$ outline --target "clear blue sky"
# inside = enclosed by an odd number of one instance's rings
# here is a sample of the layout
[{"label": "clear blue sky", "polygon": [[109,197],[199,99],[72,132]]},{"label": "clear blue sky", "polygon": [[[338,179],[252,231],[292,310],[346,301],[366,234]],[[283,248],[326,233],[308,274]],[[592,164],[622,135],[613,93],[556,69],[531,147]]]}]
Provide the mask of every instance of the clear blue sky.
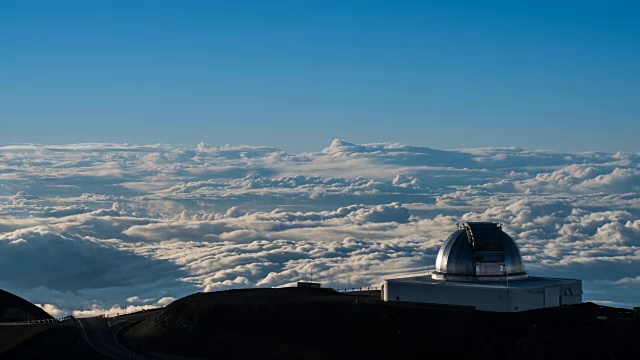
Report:
[{"label": "clear blue sky", "polygon": [[217,1],[192,0],[52,1],[7,0],[0,3],[0,144],[28,143],[123,142],[139,144],[164,143],[192,146],[198,143],[271,145],[290,151],[320,150],[335,137],[358,143],[388,141],[442,148],[504,146],[565,150],[640,151],[640,7],[637,2],[591,1]]}]

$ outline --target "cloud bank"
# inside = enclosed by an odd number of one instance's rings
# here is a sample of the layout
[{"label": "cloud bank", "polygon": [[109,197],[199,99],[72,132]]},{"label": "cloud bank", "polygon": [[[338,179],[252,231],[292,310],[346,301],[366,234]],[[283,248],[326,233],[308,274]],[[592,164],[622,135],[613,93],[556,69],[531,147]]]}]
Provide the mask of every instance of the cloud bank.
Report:
[{"label": "cloud bank", "polygon": [[274,148],[251,146],[209,146],[203,143],[192,150],[164,145],[135,146],[118,144],[26,145],[0,147],[0,274],[0,287],[39,304],[53,315],[117,313],[166,304],[189,293],[233,288],[286,286],[308,278],[338,288],[377,286],[387,277],[424,273],[433,267],[438,249],[458,221],[500,221],[519,244],[528,272],[537,275],[584,278],[585,300],[626,307],[637,306],[640,263],[640,153],[569,153],[511,148],[440,150],[400,144],[353,144],[336,139],[319,152],[292,154]]}]

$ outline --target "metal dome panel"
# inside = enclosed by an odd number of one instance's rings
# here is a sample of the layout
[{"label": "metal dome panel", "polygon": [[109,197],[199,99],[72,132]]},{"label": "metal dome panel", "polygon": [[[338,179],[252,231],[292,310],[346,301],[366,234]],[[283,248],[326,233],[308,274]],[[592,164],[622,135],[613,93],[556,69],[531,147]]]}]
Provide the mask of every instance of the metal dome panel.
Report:
[{"label": "metal dome panel", "polygon": [[475,274],[473,262],[468,260],[473,259],[473,250],[468,241],[465,231],[460,229],[450,235],[441,248],[436,259],[436,272],[459,274],[462,275],[473,275]]},{"label": "metal dome panel", "polygon": [[524,270],[524,265],[518,247],[510,236],[503,231],[500,224],[489,222],[470,222],[462,225],[446,239],[438,254],[436,261],[436,269],[432,276],[434,279],[445,280],[514,280],[526,278],[527,274]]}]

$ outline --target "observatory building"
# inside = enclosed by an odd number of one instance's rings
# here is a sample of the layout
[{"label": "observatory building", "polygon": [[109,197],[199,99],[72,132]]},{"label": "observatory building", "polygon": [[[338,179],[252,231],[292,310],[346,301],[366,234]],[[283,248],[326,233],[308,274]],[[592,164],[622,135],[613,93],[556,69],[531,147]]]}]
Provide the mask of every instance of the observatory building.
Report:
[{"label": "observatory building", "polygon": [[438,253],[434,272],[429,275],[384,280],[383,295],[384,301],[397,301],[449,305],[496,312],[512,312],[582,303],[582,282],[578,279],[551,278],[529,276],[525,271],[524,264],[517,245],[511,237],[502,230],[501,224],[490,222],[469,222],[458,226],[458,229],[447,238]]}]

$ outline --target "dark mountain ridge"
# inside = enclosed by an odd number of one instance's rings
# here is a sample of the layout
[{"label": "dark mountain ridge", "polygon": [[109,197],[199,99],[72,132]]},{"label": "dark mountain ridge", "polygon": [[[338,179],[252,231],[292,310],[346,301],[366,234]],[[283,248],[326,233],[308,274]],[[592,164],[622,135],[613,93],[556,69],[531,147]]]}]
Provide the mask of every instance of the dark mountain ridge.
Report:
[{"label": "dark mountain ridge", "polygon": [[233,290],[210,293],[197,293],[178,300],[128,330],[123,339],[133,350],[160,353],[203,358],[258,356],[262,358],[346,358],[371,356],[396,358],[439,357],[455,358],[552,359],[624,359],[635,347],[633,341],[640,333],[640,321],[632,318],[630,310],[605,307],[590,303],[515,313],[496,313],[420,304],[382,302],[378,291],[342,293],[329,289],[290,288]]},{"label": "dark mountain ridge", "polygon": [[[0,358],[24,359],[53,357],[104,358],[157,358],[161,354],[204,359],[257,357],[271,359],[336,359],[374,357],[404,359],[445,357],[449,359],[637,359],[635,341],[640,333],[640,319],[633,316],[632,311],[588,303],[514,313],[495,313],[443,306],[381,301],[379,291],[356,291],[344,293],[322,288],[257,288],[193,294],[160,309],[110,318],[74,319],[36,324],[0,326]],[[5,307],[44,317],[41,309],[12,294],[0,292]],[[105,355],[104,339],[112,337],[124,346],[118,355]],[[104,334],[96,334],[97,328],[88,328],[102,323]]]}]

